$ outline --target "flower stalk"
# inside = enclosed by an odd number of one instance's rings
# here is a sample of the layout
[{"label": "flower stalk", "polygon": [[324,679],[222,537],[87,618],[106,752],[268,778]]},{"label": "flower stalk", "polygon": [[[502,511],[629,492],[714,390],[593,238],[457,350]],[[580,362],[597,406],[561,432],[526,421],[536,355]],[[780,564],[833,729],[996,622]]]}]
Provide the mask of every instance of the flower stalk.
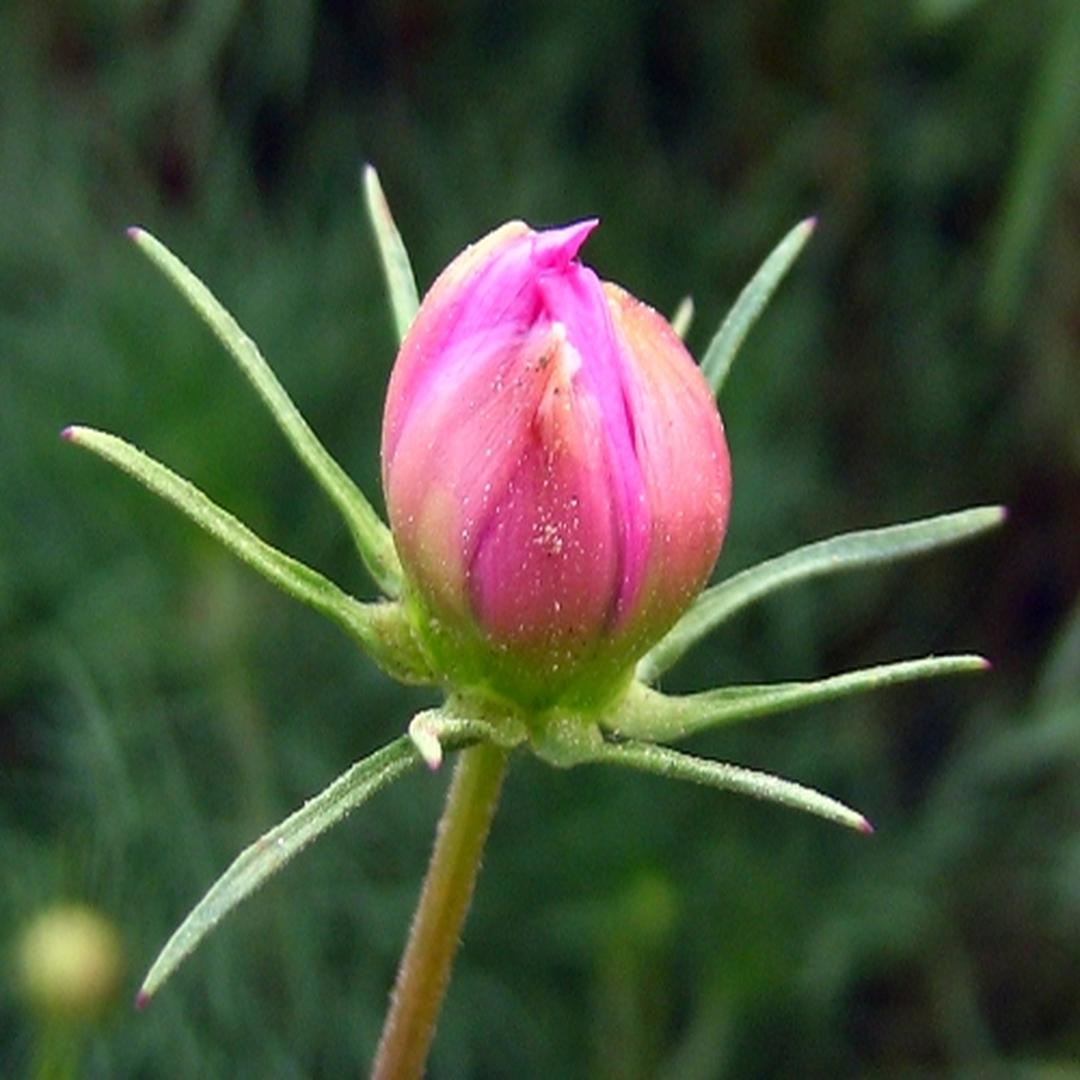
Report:
[{"label": "flower stalk", "polygon": [[406,948],[401,961],[372,1072],[373,1080],[411,1080],[422,1076],[464,921],[470,904],[484,848],[506,769],[507,752],[487,742],[462,751],[457,763]]}]

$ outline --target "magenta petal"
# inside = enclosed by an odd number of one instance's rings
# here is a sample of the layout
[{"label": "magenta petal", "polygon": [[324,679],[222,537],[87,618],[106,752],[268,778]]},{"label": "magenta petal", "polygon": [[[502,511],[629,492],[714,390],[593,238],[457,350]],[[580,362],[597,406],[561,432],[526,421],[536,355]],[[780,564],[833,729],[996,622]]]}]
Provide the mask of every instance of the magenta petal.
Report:
[{"label": "magenta petal", "polygon": [[610,619],[621,587],[618,519],[607,496],[610,485],[599,414],[589,395],[574,390],[573,367],[580,363],[576,353],[564,345],[550,362],[551,370],[525,449],[502,496],[492,509],[471,566],[470,593],[477,616],[488,633],[497,640],[575,653]]},{"label": "magenta petal", "polygon": [[484,342],[468,342],[448,352],[426,385],[423,407],[411,410],[402,425],[393,456],[385,460],[388,505],[399,554],[418,568],[420,578],[451,608],[463,611],[467,606],[465,592],[468,569],[485,522],[507,486],[525,450],[532,418],[543,389],[543,379],[524,377],[520,366],[521,344],[516,336],[503,340],[491,334]]}]

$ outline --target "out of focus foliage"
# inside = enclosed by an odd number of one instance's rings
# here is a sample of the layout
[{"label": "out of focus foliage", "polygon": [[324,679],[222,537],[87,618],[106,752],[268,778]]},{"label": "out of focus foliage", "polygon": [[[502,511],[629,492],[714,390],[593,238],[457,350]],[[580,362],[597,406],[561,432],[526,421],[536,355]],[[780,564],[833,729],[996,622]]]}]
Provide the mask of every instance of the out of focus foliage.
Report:
[{"label": "out of focus foliage", "polygon": [[[1009,527],[991,540],[895,570],[804,588],[750,612],[671,675],[668,687],[807,676],[929,651],[982,650],[997,663],[991,677],[907,690],[702,738],[695,749],[819,784],[865,809],[880,831],[870,842],[782,811],[623,773],[554,772],[524,761],[512,770],[436,1045],[431,1076],[675,1077],[957,1074],[1047,1075],[1080,1059],[1080,179],[1080,7],[1071,0],[824,0],[820,3],[507,3],[168,0],[9,0],[0,10],[0,831],[0,946],[9,952],[34,913],[62,899],[94,905],[121,931],[131,989],[169,931],[238,849],[352,761],[398,732],[426,698],[389,684],[332,629],[272,591],[138,488],[56,440],[65,422],[85,421],[124,434],[193,479],[271,540],[370,595],[345,533],[206,330],[123,240],[123,225],[145,224],[199,271],[257,340],[319,433],[368,492],[377,493],[380,402],[394,346],[359,192],[360,163],[376,163],[423,284],[464,244],[510,216],[538,225],[601,214],[588,260],[665,311],[691,290],[699,313],[688,342],[700,352],[727,303],[786,227],[810,212],[820,216],[818,235],[744,351],[722,401],[737,476],[734,518],[720,573],[831,533],[1000,499],[1011,507]],[[414,775],[336,831],[229,921],[144,1015],[120,1008],[82,1038],[78,1068],[85,1077],[291,1077],[352,1075],[371,1056],[446,778]],[[0,988],[0,1072],[26,1076],[46,1040],[10,982]]]}]

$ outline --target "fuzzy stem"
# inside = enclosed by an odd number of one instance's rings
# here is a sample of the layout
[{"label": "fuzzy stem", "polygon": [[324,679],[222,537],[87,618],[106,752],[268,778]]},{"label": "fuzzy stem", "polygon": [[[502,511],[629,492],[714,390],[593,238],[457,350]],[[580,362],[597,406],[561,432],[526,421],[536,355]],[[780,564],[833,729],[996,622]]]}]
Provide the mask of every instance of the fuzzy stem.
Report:
[{"label": "fuzzy stem", "polygon": [[461,932],[470,901],[506,766],[506,752],[490,743],[482,743],[462,751],[451,784],[424,885],[398,972],[372,1071],[372,1080],[409,1080],[422,1076]]}]

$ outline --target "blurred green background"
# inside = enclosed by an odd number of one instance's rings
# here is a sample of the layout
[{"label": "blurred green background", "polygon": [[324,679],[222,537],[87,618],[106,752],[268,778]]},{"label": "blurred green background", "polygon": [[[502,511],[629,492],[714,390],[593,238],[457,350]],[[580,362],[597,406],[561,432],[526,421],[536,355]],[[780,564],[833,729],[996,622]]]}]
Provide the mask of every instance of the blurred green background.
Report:
[{"label": "blurred green background", "polygon": [[785,811],[628,773],[549,770],[523,758],[511,772],[432,1059],[432,1077],[1080,1076],[1080,119],[1080,6],[1073,0],[930,0],[648,4],[639,0],[527,3],[166,0],[10,0],[0,7],[0,857],[0,1073],[31,1076],[47,1038],[20,999],[10,957],[21,926],[58,899],[90,902],[116,923],[128,962],[121,1002],[83,1037],[75,1074],[90,1077],[294,1077],[355,1075],[370,1058],[447,778],[414,774],[330,834],[221,928],[143,1015],[128,997],[170,930],[239,849],[354,760],[396,735],[428,695],[392,686],[332,627],[282,597],[132,483],[56,439],[65,423],[84,422],[123,434],[189,477],[272,541],[365,596],[371,592],[345,532],[209,333],[123,237],[124,225],[146,225],[196,269],[253,335],[326,444],[376,499],[380,407],[394,343],[358,188],[361,162],[375,162],[424,286],[465,243],[511,216],[540,225],[601,215],[586,256],[597,269],[668,312],[691,291],[699,313],[688,342],[699,353],[740,286],[789,225],[816,212],[820,230],[742,354],[722,401],[737,477],[732,523],[719,574],[829,534],[997,500],[1010,506],[1009,525],[994,537],[911,564],[801,588],[746,612],[666,679],[668,689],[819,675],[893,658],[971,649],[995,660],[992,676],[907,689],[696,739],[692,749],[819,785],[864,809],[879,829],[870,841]]}]

